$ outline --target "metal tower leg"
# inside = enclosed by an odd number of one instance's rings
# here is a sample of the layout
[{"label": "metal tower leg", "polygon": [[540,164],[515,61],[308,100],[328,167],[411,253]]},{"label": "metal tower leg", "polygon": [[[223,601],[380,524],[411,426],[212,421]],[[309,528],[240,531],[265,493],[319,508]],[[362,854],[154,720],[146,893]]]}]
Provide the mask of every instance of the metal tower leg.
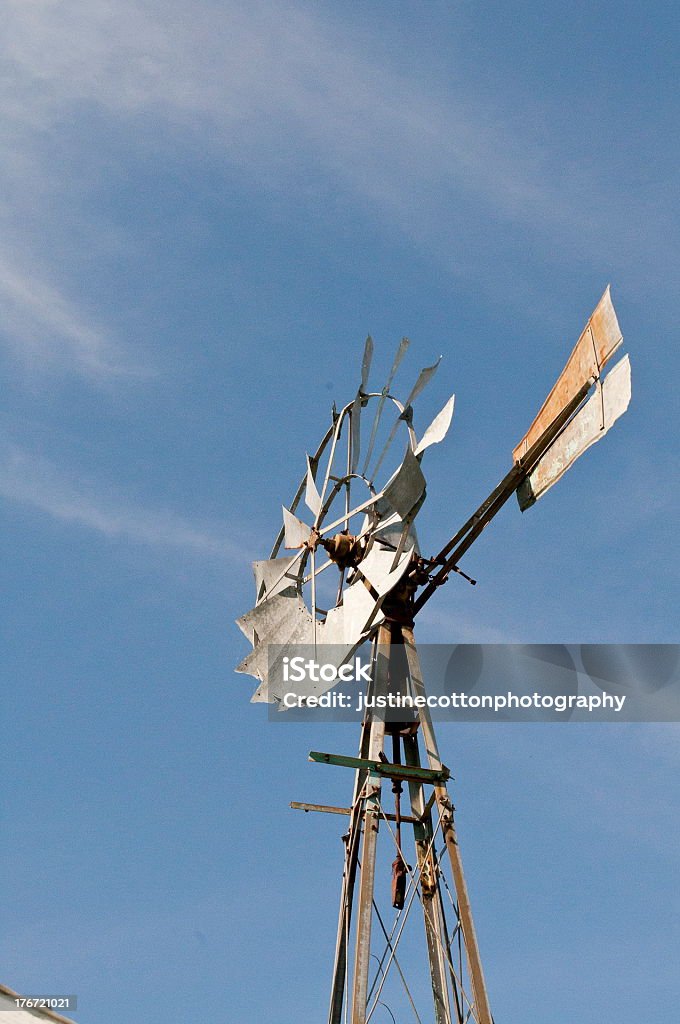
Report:
[{"label": "metal tower leg", "polygon": [[[478,1024],[493,1024],[477,940],[454,822],[453,809],[445,784],[437,783],[434,788],[442,819],[442,830],[450,862],[458,903],[458,912],[465,948],[474,1004],[474,1015]],[[425,696],[425,691],[412,628],[404,627],[402,632],[408,663],[412,688],[414,696]],[[442,767],[429,709],[426,704],[419,712],[421,728],[430,768],[436,770]]]},{"label": "metal tower leg", "polygon": [[[369,970],[371,950],[370,945],[377,841],[380,816],[380,801],[381,781],[378,775],[369,772],[363,802],[364,829],[357,915],[356,937],[351,1020],[353,1024],[365,1024],[366,1018]],[[381,626],[378,636],[373,686],[373,692],[377,696],[385,693],[388,685],[391,638],[390,626]],[[368,759],[378,760],[383,753],[385,730],[385,723],[375,716],[371,716]]]},{"label": "metal tower leg", "polygon": [[[455,829],[452,807],[445,782],[447,775],[440,759],[428,706],[418,709],[418,716],[429,767],[421,776],[407,774],[411,806],[411,816],[391,820],[409,820],[413,826],[434,1006],[434,1024],[461,1024],[469,1019],[476,1024],[493,1024]],[[381,765],[371,763],[384,762],[385,723],[369,711],[363,724],[359,758],[367,763],[357,770],[348,831],[328,1024],[342,1024],[343,1006],[347,999],[351,1024],[366,1024],[377,842],[380,817],[384,814],[381,804]],[[374,665],[370,693],[378,696],[403,686],[409,677],[412,696],[426,696],[412,630],[404,627],[393,641],[392,626],[381,627],[374,651]],[[439,827],[449,856],[457,902],[457,925],[465,950],[471,1001],[463,1008],[462,980],[452,961],[437,860],[433,839]],[[402,735],[405,770],[421,769],[418,735]],[[356,913],[353,968],[348,978],[348,945],[353,908]],[[313,754],[313,759],[339,764],[357,763],[357,759],[330,755]],[[427,801],[423,782],[435,786],[431,798]],[[358,899],[354,901],[354,891],[358,886]],[[311,809],[332,810],[309,805]],[[433,806],[437,813],[433,823]]]},{"label": "metal tower leg", "polygon": [[[433,832],[431,814],[426,811],[427,806],[422,783],[409,781],[412,815],[421,820],[413,826],[421,890],[425,929],[435,1012],[435,1024],[453,1024],[447,981],[448,974],[447,951],[440,891],[437,885],[437,869],[432,840]],[[406,765],[420,766],[417,735],[403,737],[405,760]]]},{"label": "metal tower leg", "polygon": [[[332,986],[328,1022],[332,1024],[341,1024],[342,1010],[346,986],[347,954],[347,945],[350,928],[359,849],[362,830],[363,801],[360,796],[366,780],[366,770],[356,770],[349,825],[346,837],[345,865],[342,882]],[[368,758],[370,744],[371,724],[367,718],[363,723],[359,751],[359,758]]]}]

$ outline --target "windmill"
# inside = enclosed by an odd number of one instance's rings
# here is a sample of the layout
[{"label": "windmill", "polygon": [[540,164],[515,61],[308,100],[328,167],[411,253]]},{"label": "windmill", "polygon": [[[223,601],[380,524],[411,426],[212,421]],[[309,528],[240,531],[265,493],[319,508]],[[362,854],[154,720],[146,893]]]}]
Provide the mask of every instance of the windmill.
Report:
[{"label": "windmill", "polygon": [[[393,393],[394,380],[409,343],[402,339],[384,387],[373,392],[368,385],[374,344],[367,339],[357,392],[339,412],[334,405],[330,425],[314,454],[306,458],[306,470],[289,506],[283,508],[283,523],[268,559],[255,562],[256,605],[236,622],[254,648],[236,668],[259,681],[252,699],[282,705],[287,686],[282,668],[288,650],[311,647],[336,669],[348,663],[360,646],[371,642],[370,698],[403,693],[419,699],[413,712],[394,721],[374,710],[367,710],[362,723],[358,757],[312,752],[311,760],[355,769],[353,797],[349,808],[296,803],[292,807],[346,815],[348,820],[328,1024],[368,1024],[378,1010],[388,973],[399,974],[416,1021],[421,1021],[396,952],[412,907],[422,907],[435,1024],[493,1024],[448,789],[449,771],[440,759],[414,638],[414,617],[454,572],[475,583],[457,564],[513,493],[523,511],[533,505],[626,410],[630,400],[630,362],[626,355],[602,375],[623,341],[608,287],[535,419],[513,451],[513,467],[434,558],[422,555],[414,524],[427,492],[423,466],[428,448],[444,440],[453,416],[453,395],[419,438],[414,426],[413,404],[438,369],[439,361],[422,370],[402,403]],[[390,897],[397,915],[390,931],[379,912],[375,886],[379,829],[394,843]],[[312,707],[338,680],[332,671],[295,685],[302,702]],[[416,857],[411,857],[402,841],[402,826],[412,827]],[[387,810],[382,789],[390,782],[395,810]],[[405,784],[410,807],[401,812]],[[373,952],[377,938],[383,953]]]}]

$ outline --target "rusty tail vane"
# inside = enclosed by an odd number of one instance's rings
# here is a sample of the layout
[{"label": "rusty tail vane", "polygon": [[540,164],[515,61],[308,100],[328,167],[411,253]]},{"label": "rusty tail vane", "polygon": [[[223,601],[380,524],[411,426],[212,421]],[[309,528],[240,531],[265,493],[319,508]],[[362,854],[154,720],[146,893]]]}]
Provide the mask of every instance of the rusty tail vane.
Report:
[{"label": "rusty tail vane", "polygon": [[414,609],[416,613],[458,567],[457,563],[511,496],[516,492],[522,512],[532,506],[571,466],[581,454],[604,436],[612,425],[627,409],[631,395],[630,359],[625,355],[602,380],[602,372],[620,346],[623,340],[608,286],[585,327],[564,368],[525,435],[513,450],[513,467],[473,514],[447,543],[433,561],[437,569],[416,599]]}]

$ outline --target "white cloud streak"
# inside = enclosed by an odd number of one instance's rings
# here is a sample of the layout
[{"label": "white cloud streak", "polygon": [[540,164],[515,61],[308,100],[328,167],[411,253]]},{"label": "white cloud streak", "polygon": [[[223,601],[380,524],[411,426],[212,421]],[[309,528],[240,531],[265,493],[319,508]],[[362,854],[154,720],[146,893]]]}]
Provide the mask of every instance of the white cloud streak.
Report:
[{"label": "white cloud streak", "polygon": [[435,184],[449,195],[458,186],[482,195],[507,213],[538,205],[545,215],[558,216],[555,190],[548,190],[535,168],[536,154],[522,156],[522,146],[486,112],[483,118],[464,96],[442,95],[427,90],[407,73],[374,63],[372,55],[337,25],[326,24],[319,13],[294,4],[258,2],[191,5],[184,0],[157,2],[90,0],[65,6],[44,0],[12,0],[5,38],[14,83],[23,99],[20,110],[13,99],[4,100],[4,116],[20,134],[27,125],[31,135],[49,130],[90,103],[115,116],[134,117],[145,114],[185,127],[209,129],[201,144],[224,146],[228,160],[250,164],[279,153],[312,155],[321,167],[339,177],[365,198],[392,206],[422,204]]},{"label": "white cloud streak", "polygon": [[146,377],[148,372],[136,367],[124,357],[119,347],[107,336],[106,332],[96,326],[58,289],[33,274],[26,274],[0,257],[0,324],[8,344],[30,369],[43,371],[58,368],[69,370],[96,380],[124,377]]},{"label": "white cloud streak", "polygon": [[[336,12],[333,22],[314,6],[253,0],[248,5],[230,2],[191,4],[184,0],[75,0],[67,5],[50,0],[10,0],[4,11],[5,88],[0,94],[0,115],[12,144],[5,165],[10,193],[24,203],[23,183],[28,181],[31,195],[52,203],[60,190],[45,156],[52,139],[65,129],[72,146],[88,151],[88,118],[94,113],[130,130],[142,147],[174,127],[191,144],[220,156],[249,183],[298,191],[301,171],[339,184],[418,243],[445,250],[447,262],[474,269],[475,260],[488,260],[477,238],[482,217],[504,219],[532,229],[533,245],[556,259],[554,236],[559,235],[559,252],[581,260],[591,247],[601,263],[603,239],[607,240],[607,262],[634,247],[639,265],[641,216],[647,224],[649,211],[635,210],[625,196],[613,197],[597,178],[597,171],[522,136],[467,93],[465,87],[445,88],[375,56],[368,38],[357,36]],[[88,330],[63,330],[81,369],[98,355],[81,358]],[[488,245],[494,229],[487,225]]]},{"label": "white cloud streak", "polygon": [[1,442],[0,447],[0,495],[10,502],[46,513],[53,520],[86,528],[105,537],[165,548],[174,548],[243,562],[242,552],[235,543],[207,529],[200,528],[170,511],[144,509],[123,500],[114,501],[102,495],[91,482],[75,479],[61,472],[50,462],[8,442]]}]

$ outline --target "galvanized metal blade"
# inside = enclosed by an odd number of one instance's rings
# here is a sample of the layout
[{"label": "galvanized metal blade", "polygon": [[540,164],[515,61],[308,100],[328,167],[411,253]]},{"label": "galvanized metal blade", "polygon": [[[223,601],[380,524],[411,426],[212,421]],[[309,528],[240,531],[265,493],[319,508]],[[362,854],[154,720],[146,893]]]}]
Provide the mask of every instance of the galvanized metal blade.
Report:
[{"label": "galvanized metal blade", "polygon": [[395,568],[393,569],[394,551],[381,547],[380,542],[375,542],[365,558],[360,562],[357,568],[377,592],[380,597],[384,597],[397,585],[408,569],[413,551],[413,546],[403,552]]},{"label": "galvanized metal blade", "polygon": [[361,432],[360,428],[362,401],[367,389],[374,348],[372,339],[370,335],[366,339],[362,363],[361,382],[350,413],[350,426],[351,452],[350,471],[355,474],[359,459],[361,444],[360,436]]},{"label": "galvanized metal blade", "polygon": [[357,394],[350,412],[350,450],[351,454],[350,465],[350,472],[355,474],[358,463],[361,445],[361,395]]},{"label": "galvanized metal blade", "polygon": [[384,617],[379,610],[381,601],[374,598],[361,580],[357,581],[345,590],[343,595],[344,623],[345,642],[349,644],[358,644],[371,627],[375,627]]},{"label": "galvanized metal blade", "polygon": [[261,682],[266,682],[268,666],[268,645],[258,644],[235,668],[235,673],[249,675],[255,677]]},{"label": "galvanized metal blade", "polygon": [[[316,467],[327,446],[334,436],[337,419],[337,414],[334,403],[331,426],[327,430],[311,460],[312,465]],[[304,493],[306,485],[306,473],[300,482],[290,505],[291,511],[295,512],[300,501]],[[270,559],[277,556],[284,539],[284,528],[283,524],[277,536],[270,554]]]},{"label": "galvanized metal blade", "polygon": [[307,542],[311,534],[311,527],[300,520],[284,506],[282,506],[283,519],[284,525],[284,547],[287,549],[294,549],[303,547]]},{"label": "galvanized metal blade", "polygon": [[[285,693],[294,693],[296,697],[304,699],[310,696],[319,696],[336,686],[338,679],[315,679],[310,677],[290,682],[286,680],[283,671],[283,658],[301,655],[305,661],[310,657],[314,631],[312,617],[303,604],[301,613],[294,621],[291,616],[287,620],[288,628],[279,634],[279,626],[274,640],[259,643],[235,670],[253,675],[261,681],[251,699],[252,702],[278,703],[280,711],[288,710],[282,702]],[[368,602],[358,611],[350,599],[349,605],[350,615],[344,606],[330,610],[325,622],[316,624],[317,645],[323,645],[323,666],[333,666],[337,669],[349,659],[363,640],[363,624],[375,614],[375,604],[366,588],[360,584]]]},{"label": "galvanized metal blade", "polygon": [[374,480],[395,437],[399,424],[400,420],[410,420],[412,409],[412,404],[433,377],[441,361],[441,355],[436,362],[432,366],[423,368],[420,372],[415,384],[404,404],[404,412],[398,417],[393,426],[389,436],[382,450],[373,473]]},{"label": "galvanized metal blade", "polygon": [[319,517],[322,506],[322,502],[321,497],[317,488],[309,455],[307,455],[307,464],[308,468],[307,473],[305,489],[305,503],[314,516],[316,521]]},{"label": "galvanized metal blade", "polygon": [[268,682],[270,662],[269,645],[275,645],[284,648],[294,644],[311,645],[313,637],[312,617],[299,594],[290,595],[278,594],[253,609],[236,622],[239,627],[254,645],[254,650],[241,662],[235,671],[252,675],[260,680],[260,685],[251,699],[255,702],[273,700],[268,691]]},{"label": "galvanized metal blade", "polygon": [[365,393],[366,391],[372,362],[374,347],[372,338],[369,334],[366,339],[362,361],[361,383],[360,390]]},{"label": "galvanized metal blade", "polygon": [[258,605],[236,620],[236,624],[253,646],[263,643],[285,643],[287,637],[293,634],[302,622],[309,620],[311,637],[311,617],[300,595],[279,593]]},{"label": "galvanized metal blade", "polygon": [[[278,711],[285,713],[289,708],[283,703],[284,695],[293,693],[304,703],[308,697],[318,697],[334,688],[340,679],[336,678],[332,680],[307,678],[293,683],[283,681],[282,659],[285,655],[281,652],[280,656],[273,661],[266,684],[262,683],[251,700],[254,702],[263,700],[278,704]],[[330,665],[337,670],[350,659],[359,644],[351,645],[340,643],[330,644],[323,640],[323,663],[325,672]],[[286,647],[287,656],[294,657],[299,653],[306,661],[310,655],[310,649],[304,644]]]},{"label": "galvanized metal blade", "polygon": [[401,465],[384,488],[383,495],[386,501],[403,520],[409,515],[425,491],[426,481],[419,462],[409,446]]},{"label": "galvanized metal blade", "polygon": [[440,412],[434,419],[428,427],[415,450],[416,455],[420,454],[432,445],[441,442],[447,434],[453,416],[455,397],[453,394]]},{"label": "galvanized metal blade", "polygon": [[552,487],[588,448],[603,438],[610,428],[627,409],[631,398],[631,371],[629,357],[625,356],[609,373],[590,398],[571,420],[518,489],[517,497],[522,512],[530,507]]},{"label": "galvanized metal blade", "polygon": [[431,366],[422,369],[411,392],[405,402],[405,409],[408,409],[434,376],[443,357],[440,355],[436,362]]},{"label": "galvanized metal blade", "polygon": [[338,606],[329,610],[325,622],[319,624],[317,629],[318,643],[322,645],[344,645],[346,641],[345,632],[345,610],[343,606]]},{"label": "galvanized metal blade", "polygon": [[297,573],[289,575],[294,566],[299,560],[299,554],[292,557],[288,556],[280,558],[255,561],[252,564],[256,587],[256,600],[271,597],[296,584],[298,577]]},{"label": "galvanized metal blade", "polygon": [[[362,530],[363,535],[370,533],[374,540],[380,540],[395,553],[402,539],[405,524],[401,517],[382,498],[375,504],[375,513],[377,517],[377,522],[371,522],[369,516],[366,517]],[[409,521],[407,531],[407,542],[418,554],[420,549],[418,544],[417,533],[412,521]]]},{"label": "galvanized metal blade", "polygon": [[381,417],[385,402],[389,393],[391,385],[410,343],[408,338],[404,337],[401,340],[386,382],[383,388],[377,405],[370,436],[368,448],[362,470],[362,475],[366,474],[373,451]]}]

